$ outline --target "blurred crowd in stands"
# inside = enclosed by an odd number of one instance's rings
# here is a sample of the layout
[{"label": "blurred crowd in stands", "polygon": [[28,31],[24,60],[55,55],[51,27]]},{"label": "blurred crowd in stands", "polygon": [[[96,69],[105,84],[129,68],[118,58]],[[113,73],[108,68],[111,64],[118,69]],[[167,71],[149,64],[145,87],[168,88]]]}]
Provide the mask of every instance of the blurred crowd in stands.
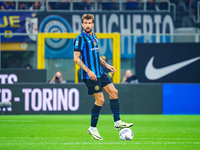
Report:
[{"label": "blurred crowd in stands", "polygon": [[[42,3],[42,2],[37,1],[35,2],[19,2],[18,5],[18,9],[21,10],[36,10],[41,9],[42,6],[43,8]],[[5,2],[0,2],[0,6],[1,10],[11,10],[16,9],[16,3],[15,1],[11,2],[9,2],[11,1],[7,2],[3,1]]]},{"label": "blurred crowd in stands", "polygon": [[[48,10],[54,9],[58,10],[69,10],[70,8],[70,2],[74,3],[73,4],[73,10],[91,10],[92,8],[91,3],[98,2],[98,9],[103,10],[119,10],[119,3],[117,2],[123,2],[123,8],[126,10],[134,10],[141,9],[141,7],[143,7],[145,1],[146,3],[146,9],[149,10],[156,10],[156,6],[157,7],[162,10],[164,9],[168,9],[169,5],[168,6],[168,2],[175,4],[175,5],[184,4],[187,9],[193,11],[197,11],[197,4],[200,0],[78,0],[60,0],[50,1],[44,0],[44,3],[42,3],[42,0],[40,1],[29,1],[23,2],[20,0],[18,4],[18,9],[23,10],[39,10],[42,8],[48,7]],[[12,1],[5,1],[0,3],[1,10],[4,10],[15,9],[16,5],[16,1],[10,2]]]},{"label": "blurred crowd in stands", "polygon": [[0,1],[0,9],[3,10],[34,10],[65,10],[89,10],[94,10],[99,11],[103,10],[108,11],[112,10],[115,11],[121,10],[126,11],[135,11],[139,10],[144,11],[160,11],[164,10],[169,11],[171,10],[171,6],[174,5],[176,6],[176,11],[181,9],[182,12],[186,12],[187,13],[195,19],[192,20],[196,20],[198,11],[198,2],[200,2],[200,0],[58,0],[52,1],[46,0],[34,1],[30,0],[30,1],[23,2],[23,0],[19,0],[17,1]]}]

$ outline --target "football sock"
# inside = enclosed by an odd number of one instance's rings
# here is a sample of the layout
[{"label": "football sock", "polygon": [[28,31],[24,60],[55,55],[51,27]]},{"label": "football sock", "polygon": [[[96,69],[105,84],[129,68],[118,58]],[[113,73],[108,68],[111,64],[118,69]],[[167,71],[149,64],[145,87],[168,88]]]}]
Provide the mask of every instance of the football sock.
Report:
[{"label": "football sock", "polygon": [[92,107],[91,118],[91,127],[96,127],[98,120],[100,111],[102,107],[100,106],[98,106],[94,104],[93,109]]},{"label": "football sock", "polygon": [[113,114],[114,122],[118,121],[119,119],[120,121],[120,116],[119,118],[120,113],[118,99],[110,99],[110,107]]}]

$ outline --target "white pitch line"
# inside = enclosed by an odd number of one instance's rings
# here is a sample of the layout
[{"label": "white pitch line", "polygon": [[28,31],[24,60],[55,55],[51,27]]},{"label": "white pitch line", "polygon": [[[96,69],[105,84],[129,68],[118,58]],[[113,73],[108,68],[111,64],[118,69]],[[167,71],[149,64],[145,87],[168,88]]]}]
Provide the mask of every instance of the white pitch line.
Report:
[{"label": "white pitch line", "polygon": [[128,145],[126,144],[131,145],[139,145],[137,144],[145,145],[143,144],[148,145],[160,145],[164,144],[166,145],[170,145],[174,144],[175,145],[182,144],[186,144],[199,145],[200,143],[200,142],[150,142],[142,143],[144,142],[138,143],[139,142],[135,143],[133,141],[129,141],[125,142],[125,140],[122,144],[122,142],[114,143],[86,143],[88,142],[80,143],[60,143],[62,142],[56,143],[44,143],[46,142],[42,143],[12,143],[14,142],[10,143],[0,143],[0,144],[15,145],[22,145],[20,144],[27,145],[36,145],[34,144],[41,145],[47,145],[45,144],[52,145]]},{"label": "white pitch line", "polygon": [[[136,139],[143,140],[152,140],[150,139],[155,140],[155,139],[162,140],[200,140],[200,138],[133,138],[133,140],[138,140]],[[63,137],[0,137],[1,138],[28,138],[43,139],[58,139],[62,138],[63,140]],[[79,138],[71,138],[70,136],[70,139],[81,139]],[[110,138],[108,139],[112,139],[114,138]],[[68,139],[67,137],[66,139]]]}]

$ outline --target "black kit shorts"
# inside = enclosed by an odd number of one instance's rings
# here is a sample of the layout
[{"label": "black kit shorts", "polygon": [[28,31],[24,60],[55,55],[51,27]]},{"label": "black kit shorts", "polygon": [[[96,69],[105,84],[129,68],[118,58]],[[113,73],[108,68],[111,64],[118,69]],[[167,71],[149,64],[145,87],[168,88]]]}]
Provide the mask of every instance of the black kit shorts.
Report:
[{"label": "black kit shorts", "polygon": [[83,81],[86,85],[88,89],[88,94],[91,95],[95,93],[97,93],[102,92],[102,88],[107,85],[111,83],[112,83],[111,80],[105,72],[100,78],[97,78],[97,81],[92,80],[88,79],[83,79]]}]

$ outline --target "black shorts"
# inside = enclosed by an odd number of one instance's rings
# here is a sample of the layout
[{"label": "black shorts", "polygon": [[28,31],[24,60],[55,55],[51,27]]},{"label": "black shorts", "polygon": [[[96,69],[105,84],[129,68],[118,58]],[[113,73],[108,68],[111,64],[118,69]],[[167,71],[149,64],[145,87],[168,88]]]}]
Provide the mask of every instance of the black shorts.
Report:
[{"label": "black shorts", "polygon": [[84,82],[88,88],[88,94],[91,95],[95,93],[102,92],[102,88],[107,85],[111,83],[112,83],[110,79],[107,75],[107,74],[104,73],[100,78],[97,78],[97,81],[92,80],[88,79],[83,79]]}]

